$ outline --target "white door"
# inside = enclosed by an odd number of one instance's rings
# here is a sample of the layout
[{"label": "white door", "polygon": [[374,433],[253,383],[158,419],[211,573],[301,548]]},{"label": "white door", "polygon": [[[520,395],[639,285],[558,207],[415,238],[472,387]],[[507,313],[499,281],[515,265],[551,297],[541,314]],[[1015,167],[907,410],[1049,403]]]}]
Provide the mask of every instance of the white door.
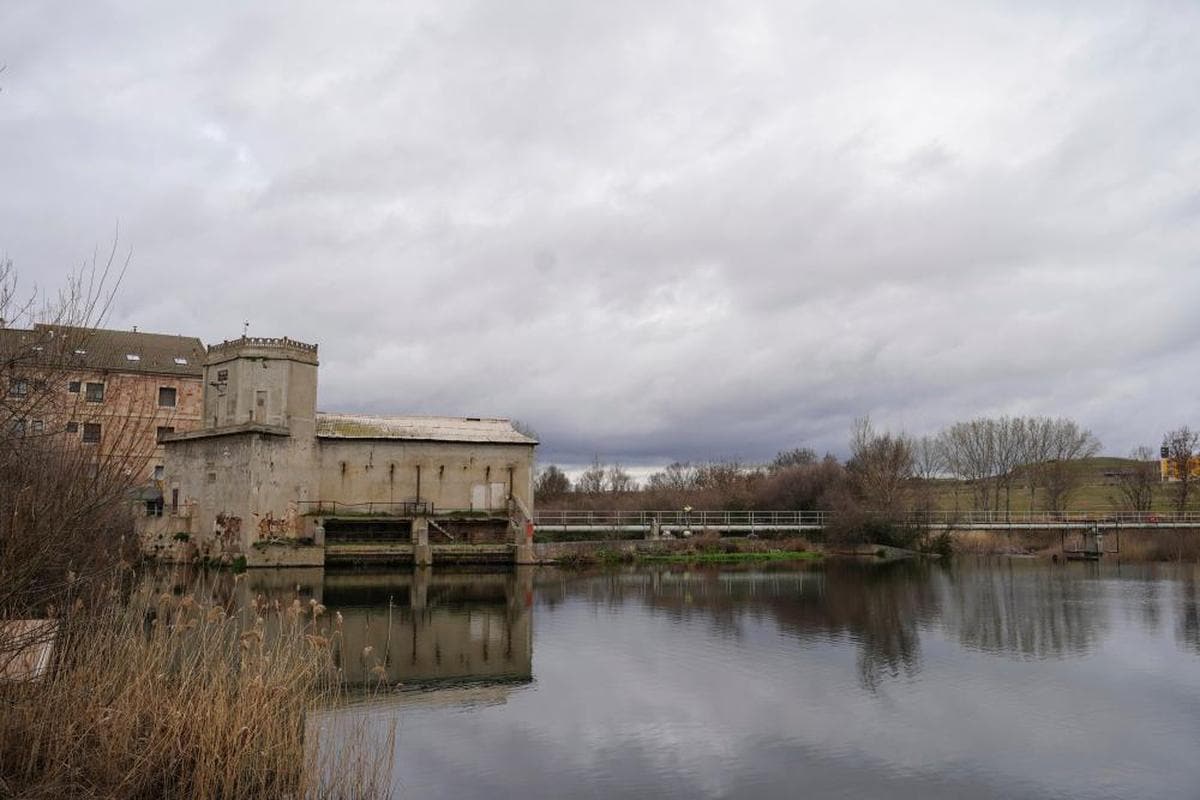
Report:
[{"label": "white door", "polygon": [[505,509],[507,502],[506,484],[502,482],[490,483],[491,493],[491,508],[496,509]]},{"label": "white door", "polygon": [[472,486],[471,495],[471,511],[482,511],[487,509],[487,484],[477,484]]}]

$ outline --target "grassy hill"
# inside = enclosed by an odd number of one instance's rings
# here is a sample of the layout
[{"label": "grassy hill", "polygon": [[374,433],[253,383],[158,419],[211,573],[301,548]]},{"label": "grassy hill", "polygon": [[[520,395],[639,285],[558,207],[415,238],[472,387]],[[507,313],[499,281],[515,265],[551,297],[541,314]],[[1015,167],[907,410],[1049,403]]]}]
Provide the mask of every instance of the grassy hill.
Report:
[{"label": "grassy hill", "polygon": [[[1115,475],[1138,464],[1131,459],[1112,457],[1096,457],[1080,460],[1070,466],[1078,475],[1078,488],[1070,497],[1066,505],[1070,510],[1089,511],[1109,511],[1123,509],[1122,500]],[[945,510],[962,509],[972,509],[973,497],[970,486],[953,480],[938,481],[934,493],[934,501],[938,508]],[[1153,511],[1174,511],[1174,484],[1156,483]],[[1011,500],[1011,511],[1025,511],[1030,509],[1028,488],[1022,475],[1018,477],[1014,484]],[[1039,488],[1034,499],[1036,510],[1045,508],[1043,493]],[[1200,497],[1197,497],[1193,505],[1200,508]],[[1002,495],[1000,501],[1002,509],[1004,502]]]}]

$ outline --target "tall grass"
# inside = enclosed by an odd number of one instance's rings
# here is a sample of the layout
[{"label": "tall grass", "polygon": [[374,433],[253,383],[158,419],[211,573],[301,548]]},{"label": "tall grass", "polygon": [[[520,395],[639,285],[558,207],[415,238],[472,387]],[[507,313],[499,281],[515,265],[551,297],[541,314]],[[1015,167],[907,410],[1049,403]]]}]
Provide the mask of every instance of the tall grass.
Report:
[{"label": "tall grass", "polygon": [[300,798],[379,797],[387,794],[395,729],[384,731],[377,740],[360,728],[347,731],[329,722],[339,716],[314,713],[338,704],[341,691],[335,655],[341,636],[338,619],[330,620],[320,605],[257,600],[232,614],[221,604],[140,589],[127,598],[110,591],[93,609],[80,602],[60,616],[53,666],[41,679],[0,683],[0,796],[31,798]]}]

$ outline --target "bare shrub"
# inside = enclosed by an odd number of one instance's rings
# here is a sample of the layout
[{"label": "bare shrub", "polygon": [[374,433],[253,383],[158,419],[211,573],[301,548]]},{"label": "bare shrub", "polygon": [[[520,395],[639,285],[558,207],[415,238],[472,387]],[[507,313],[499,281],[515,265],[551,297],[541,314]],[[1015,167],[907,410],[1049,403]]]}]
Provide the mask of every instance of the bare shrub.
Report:
[{"label": "bare shrub", "polygon": [[342,699],[333,656],[341,641],[340,623],[325,616],[323,607],[294,600],[290,606],[257,602],[242,613],[229,614],[222,605],[140,589],[127,598],[112,592],[94,612],[81,602],[57,617],[59,631],[52,668],[40,680],[0,683],[0,786],[6,795],[30,798],[188,798],[367,797],[385,795],[393,733],[383,733],[374,751],[352,738],[350,748],[329,737],[328,721],[310,714]]}]

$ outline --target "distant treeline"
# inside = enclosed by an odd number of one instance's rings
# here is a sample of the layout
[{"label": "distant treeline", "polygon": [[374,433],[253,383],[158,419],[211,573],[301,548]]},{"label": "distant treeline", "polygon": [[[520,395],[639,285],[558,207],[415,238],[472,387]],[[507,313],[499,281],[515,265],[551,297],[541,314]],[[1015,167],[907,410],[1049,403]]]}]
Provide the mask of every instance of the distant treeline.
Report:
[{"label": "distant treeline", "polygon": [[[963,507],[979,510],[1011,510],[1014,497],[1023,492],[1028,509],[1065,510],[1086,475],[1079,462],[1097,455],[1102,445],[1089,430],[1066,418],[1000,416],[954,423],[935,435],[916,437],[876,430],[868,418],[857,419],[850,433],[850,456],[844,463],[829,453],[822,457],[804,447],[782,451],[769,464],[748,464],[736,461],[675,462],[638,484],[620,464],[603,464],[598,458],[574,482],[555,464],[540,470],[535,483],[535,500],[541,508],[601,509],[606,508],[748,510],[851,510],[879,515],[938,508],[937,495],[952,487]],[[1121,505],[1130,510],[1149,510],[1160,473],[1152,449],[1143,446],[1132,454],[1130,463],[1115,476]],[[1185,466],[1195,454],[1200,436],[1185,427],[1164,435],[1162,451]],[[1180,509],[1186,507],[1192,479],[1186,466],[1173,496]]]}]

